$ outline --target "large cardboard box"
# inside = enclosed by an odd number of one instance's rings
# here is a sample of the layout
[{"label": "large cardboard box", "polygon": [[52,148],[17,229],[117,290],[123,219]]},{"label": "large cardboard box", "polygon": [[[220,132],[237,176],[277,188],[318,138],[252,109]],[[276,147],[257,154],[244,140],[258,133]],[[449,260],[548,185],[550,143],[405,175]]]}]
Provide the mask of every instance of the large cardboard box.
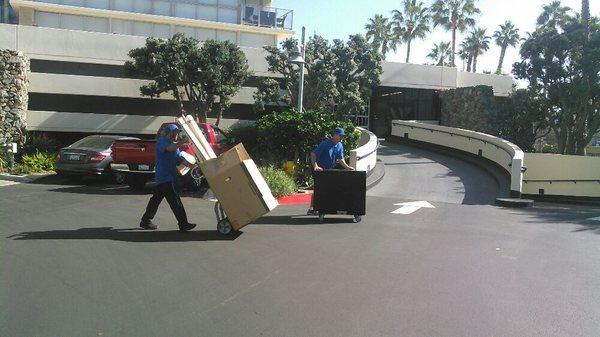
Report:
[{"label": "large cardboard box", "polygon": [[239,144],[216,158],[200,162],[200,167],[212,190],[224,209],[226,215],[232,225],[233,229],[238,230],[275,208],[278,204],[253,160],[249,156],[242,144]]}]

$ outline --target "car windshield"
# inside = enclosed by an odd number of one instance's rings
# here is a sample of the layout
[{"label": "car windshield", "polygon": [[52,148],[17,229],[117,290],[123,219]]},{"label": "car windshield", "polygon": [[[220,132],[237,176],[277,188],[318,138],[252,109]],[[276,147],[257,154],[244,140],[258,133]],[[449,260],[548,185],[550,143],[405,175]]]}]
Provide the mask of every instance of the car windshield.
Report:
[{"label": "car windshield", "polygon": [[74,143],[69,147],[74,148],[85,148],[104,149],[108,149],[110,146],[118,137],[96,136],[88,136]]}]

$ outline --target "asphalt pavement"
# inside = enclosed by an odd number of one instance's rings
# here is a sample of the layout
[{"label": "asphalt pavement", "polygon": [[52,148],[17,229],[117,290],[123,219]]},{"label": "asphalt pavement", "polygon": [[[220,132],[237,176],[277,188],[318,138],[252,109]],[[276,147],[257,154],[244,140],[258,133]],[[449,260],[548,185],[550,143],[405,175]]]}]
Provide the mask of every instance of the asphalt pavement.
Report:
[{"label": "asphalt pavement", "polygon": [[[199,225],[190,233],[179,233],[167,204],[161,205],[155,222],[161,227],[156,231],[138,231],[137,224],[150,194],[130,192],[126,187],[96,183],[84,187],[48,178],[33,184],[0,185],[0,336],[595,336],[600,330],[600,222],[588,219],[600,216],[600,207],[542,204],[530,209],[505,209],[476,198],[486,196],[494,179],[481,169],[424,151],[390,144],[380,157],[386,164],[411,163],[387,166],[383,181],[368,192],[367,214],[360,223],[352,223],[348,216],[330,216],[323,225],[305,214],[305,206],[282,206],[231,236],[218,235],[211,202],[188,195],[182,199],[191,219]],[[410,214],[393,214],[404,202],[427,201],[435,208],[412,209]],[[436,181],[435,189],[426,185]]]}]

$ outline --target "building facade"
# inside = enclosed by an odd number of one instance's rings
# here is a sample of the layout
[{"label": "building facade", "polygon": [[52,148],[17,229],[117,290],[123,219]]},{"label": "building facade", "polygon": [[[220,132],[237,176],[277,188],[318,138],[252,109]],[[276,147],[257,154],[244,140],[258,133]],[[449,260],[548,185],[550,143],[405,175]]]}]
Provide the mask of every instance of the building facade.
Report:
[{"label": "building facade", "polygon": [[[259,77],[279,77],[268,71],[263,46],[274,45],[293,35],[293,10],[271,8],[271,1],[262,0],[11,0],[10,4],[18,19],[18,24],[0,24],[0,49],[20,50],[31,59],[31,69],[27,121],[29,130],[64,132],[154,134],[159,125],[166,121],[172,121],[177,111],[173,98],[167,95],[152,99],[140,95],[139,88],[146,80],[128,77],[123,66],[131,49],[143,46],[147,36],[167,38],[176,33],[182,33],[202,41],[209,39],[228,40],[238,44],[245,54],[254,74],[233,99],[233,105],[225,112],[223,123],[225,127],[255,118],[252,108],[254,91]],[[390,115],[402,119],[433,120],[439,119],[439,90],[482,84],[492,85],[496,95],[507,95],[512,86],[512,79],[507,76],[465,73],[452,68],[388,62],[384,62],[380,86],[375,91],[371,104],[371,124],[378,129],[385,128],[385,121],[376,116]]]}]

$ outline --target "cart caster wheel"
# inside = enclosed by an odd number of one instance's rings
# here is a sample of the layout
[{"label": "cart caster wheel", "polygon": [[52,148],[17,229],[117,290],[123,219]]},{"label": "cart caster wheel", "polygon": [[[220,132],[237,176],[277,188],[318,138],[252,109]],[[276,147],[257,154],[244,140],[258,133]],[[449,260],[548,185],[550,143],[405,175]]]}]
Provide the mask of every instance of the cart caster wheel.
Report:
[{"label": "cart caster wheel", "polygon": [[318,217],[319,222],[322,222],[320,223],[324,222],[325,216],[324,214],[319,214]]},{"label": "cart caster wheel", "polygon": [[361,222],[362,218],[360,215],[355,215],[353,221],[355,223]]},{"label": "cart caster wheel", "polygon": [[217,225],[217,228],[218,232],[224,235],[230,234],[233,228],[229,220],[226,218],[221,220],[220,220]]}]

